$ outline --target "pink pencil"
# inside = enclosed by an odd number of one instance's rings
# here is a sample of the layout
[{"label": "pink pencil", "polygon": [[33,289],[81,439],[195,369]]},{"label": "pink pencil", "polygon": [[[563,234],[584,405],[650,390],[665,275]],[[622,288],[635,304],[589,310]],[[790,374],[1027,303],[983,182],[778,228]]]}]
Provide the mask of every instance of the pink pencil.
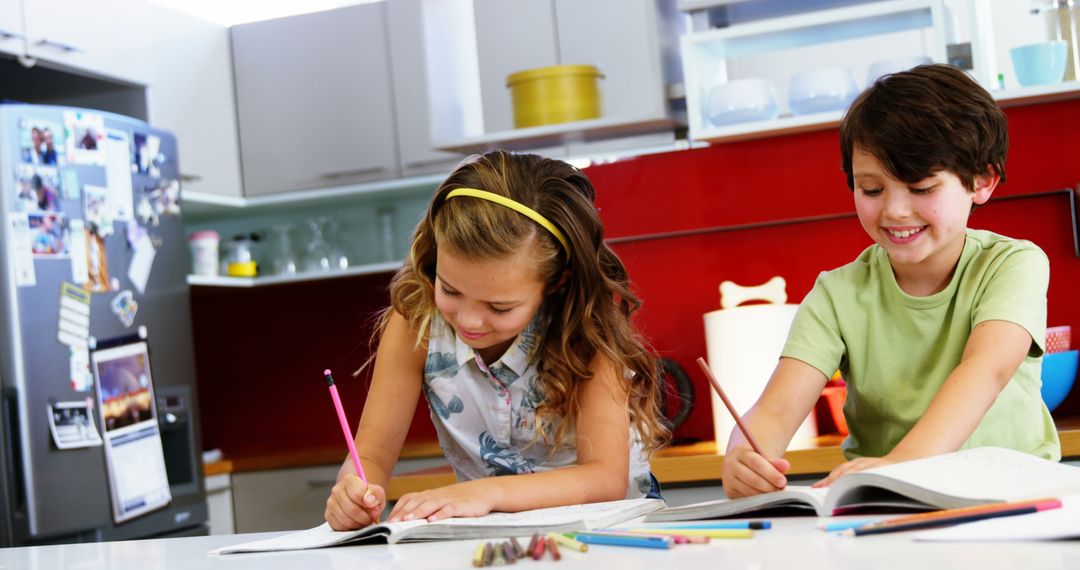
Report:
[{"label": "pink pencil", "polygon": [[705,374],[713,388],[717,393],[728,410],[733,417],[739,429],[755,452],[762,456],[767,458],[766,454],[760,448],[743,422],[737,411],[726,395],[719,383],[712,373],[704,359],[699,356],[697,362]]},{"label": "pink pencil", "polygon": [[358,455],[348,422],[343,409],[337,389],[329,369],[324,369],[324,375],[328,383],[333,402],[341,425],[346,442],[357,473],[366,485],[368,482],[360,461]]}]

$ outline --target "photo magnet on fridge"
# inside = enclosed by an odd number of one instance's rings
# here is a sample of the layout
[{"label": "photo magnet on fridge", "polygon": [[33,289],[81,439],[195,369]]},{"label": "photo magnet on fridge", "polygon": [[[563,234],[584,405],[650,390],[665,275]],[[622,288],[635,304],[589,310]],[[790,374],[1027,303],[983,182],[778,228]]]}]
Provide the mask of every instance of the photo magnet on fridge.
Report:
[{"label": "photo magnet on fridge", "polygon": [[[49,425],[54,443],[59,449],[65,449],[78,448],[102,445],[102,440],[94,422],[92,408],[84,401],[68,401],[66,402],[53,402],[49,404]],[[89,373],[89,360],[86,367]]]},{"label": "photo magnet on fridge", "polygon": [[133,323],[138,310],[138,304],[134,299],[132,291],[128,290],[124,290],[115,297],[110,303],[111,309],[125,327],[130,327]]},{"label": "photo magnet on fridge", "polygon": [[66,132],[70,135],[67,140],[67,158],[69,162],[76,164],[105,166],[105,159],[104,141],[106,134],[103,115],[95,113],[89,113],[78,111],[65,111],[63,115]]},{"label": "photo magnet on fridge", "polygon": [[48,120],[25,118],[19,121],[20,129],[20,157],[22,162],[37,165],[47,165],[58,166],[63,164],[64,156],[61,154],[65,147],[65,130],[60,124]]}]

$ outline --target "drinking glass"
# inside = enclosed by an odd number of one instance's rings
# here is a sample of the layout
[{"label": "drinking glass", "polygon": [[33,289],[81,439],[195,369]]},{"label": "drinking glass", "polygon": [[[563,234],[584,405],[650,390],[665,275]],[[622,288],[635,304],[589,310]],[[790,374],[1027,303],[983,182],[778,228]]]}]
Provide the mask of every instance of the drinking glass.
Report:
[{"label": "drinking glass", "polygon": [[267,255],[270,267],[271,273],[277,275],[292,275],[297,273],[299,264],[293,245],[292,233],[294,229],[291,224],[279,224],[271,227],[268,232],[268,240]]}]

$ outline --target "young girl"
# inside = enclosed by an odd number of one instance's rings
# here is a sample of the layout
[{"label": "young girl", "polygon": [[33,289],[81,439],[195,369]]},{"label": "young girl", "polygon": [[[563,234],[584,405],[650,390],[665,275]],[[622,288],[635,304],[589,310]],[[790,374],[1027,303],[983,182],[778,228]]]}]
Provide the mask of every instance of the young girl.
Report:
[{"label": "young girl", "polygon": [[427,400],[440,443],[460,482],[442,488],[401,496],[388,520],[428,520],[659,495],[649,469],[648,454],[665,443],[669,433],[660,416],[658,365],[634,331],[630,318],[641,303],[631,291],[625,266],[603,242],[603,229],[592,202],[596,192],[581,171],[561,161],[495,151],[460,165],[438,189],[426,216],[417,227],[408,260],[391,283],[391,305],[382,316],[372,382],[355,440],[370,485],[364,485],[347,458],[328,499],[325,518],[335,530],[356,529],[378,521],[385,504],[385,487],[402,446],[421,392]]}]

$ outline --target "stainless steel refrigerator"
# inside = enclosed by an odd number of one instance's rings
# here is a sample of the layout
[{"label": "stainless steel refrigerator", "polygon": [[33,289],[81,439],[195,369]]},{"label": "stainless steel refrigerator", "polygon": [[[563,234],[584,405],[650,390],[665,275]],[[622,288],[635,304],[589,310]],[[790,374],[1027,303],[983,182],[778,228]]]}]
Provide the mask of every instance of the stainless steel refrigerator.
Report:
[{"label": "stainless steel refrigerator", "polygon": [[207,517],[195,400],[195,370],[187,283],[188,251],[180,213],[178,156],[174,136],[138,120],[93,110],[42,105],[0,104],[0,220],[4,224],[0,252],[0,481],[0,546],[205,534]]}]

